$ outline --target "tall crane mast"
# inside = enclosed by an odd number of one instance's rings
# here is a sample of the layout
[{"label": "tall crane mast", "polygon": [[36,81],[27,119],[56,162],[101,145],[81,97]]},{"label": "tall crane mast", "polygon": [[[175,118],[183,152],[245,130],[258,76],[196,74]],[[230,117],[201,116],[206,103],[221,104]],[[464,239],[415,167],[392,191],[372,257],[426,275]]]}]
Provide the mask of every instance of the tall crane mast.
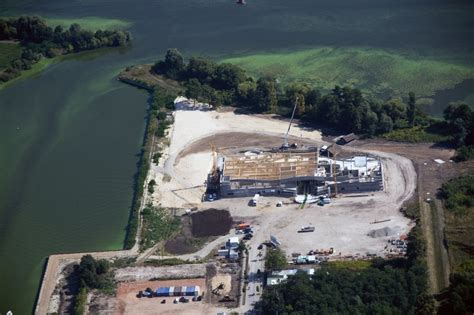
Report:
[{"label": "tall crane mast", "polygon": [[289,132],[290,130],[296,109],[298,100],[298,97],[295,98],[295,103],[292,114],[290,121],[289,126],[284,138],[284,142],[282,147],[283,149],[287,149],[289,148],[288,139]]}]

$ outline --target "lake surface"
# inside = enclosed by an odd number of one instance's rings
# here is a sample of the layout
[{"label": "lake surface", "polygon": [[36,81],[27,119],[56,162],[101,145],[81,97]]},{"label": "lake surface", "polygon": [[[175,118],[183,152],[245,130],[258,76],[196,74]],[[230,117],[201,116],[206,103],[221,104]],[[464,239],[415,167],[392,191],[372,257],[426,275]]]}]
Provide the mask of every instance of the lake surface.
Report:
[{"label": "lake surface", "polygon": [[[22,81],[0,92],[0,314],[10,309],[16,314],[27,314],[32,311],[45,259],[51,253],[121,248],[131,204],[133,179],[143,134],[148,96],[143,92],[116,82],[115,76],[124,66],[156,60],[170,47],[178,47],[185,55],[200,54],[220,58],[250,53],[298,49],[302,47],[325,46],[342,47],[361,46],[385,49],[403,49],[433,56],[433,50],[469,56],[473,51],[473,25],[471,1],[414,1],[349,0],[339,1],[305,0],[298,1],[266,0],[248,0],[247,6],[236,6],[233,0],[69,0],[2,0],[0,4],[1,15],[36,14],[58,18],[94,16],[132,21],[133,47],[122,50],[106,50],[100,53],[84,54],[51,66],[38,77]],[[473,90],[462,87],[462,95],[450,95],[446,101],[465,98]],[[443,101],[431,113],[438,114],[442,111]]]}]

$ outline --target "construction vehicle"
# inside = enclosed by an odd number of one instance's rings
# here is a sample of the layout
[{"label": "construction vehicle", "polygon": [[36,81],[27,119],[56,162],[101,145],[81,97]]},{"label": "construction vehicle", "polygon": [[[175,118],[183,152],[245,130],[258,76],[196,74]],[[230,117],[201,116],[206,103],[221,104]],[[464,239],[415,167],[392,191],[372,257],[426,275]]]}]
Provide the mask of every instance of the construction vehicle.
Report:
[{"label": "construction vehicle", "polygon": [[218,296],[222,295],[220,293],[220,291],[224,289],[225,287],[224,283],[220,283],[220,284],[210,292],[213,294]]},{"label": "construction vehicle", "polygon": [[288,142],[288,137],[289,133],[294,117],[296,111],[298,98],[296,96],[295,100],[295,104],[293,109],[292,114],[290,121],[289,126],[285,135],[283,144],[280,148],[280,150],[287,150],[291,148],[297,148],[297,144],[295,143],[290,146]]},{"label": "construction vehicle", "polygon": [[218,301],[221,302],[233,302],[237,301],[235,299],[230,297],[229,295],[225,295],[221,300]]},{"label": "construction vehicle", "polygon": [[313,232],[315,231],[315,227],[309,226],[305,226],[307,227],[302,227],[298,232],[298,233]]},{"label": "construction vehicle", "polygon": [[260,197],[260,194],[255,194],[251,201],[251,205],[253,206],[257,206],[258,201]]},{"label": "construction vehicle", "polygon": [[248,223],[241,223],[237,225],[236,228],[238,230],[244,230],[250,227],[251,225]]}]

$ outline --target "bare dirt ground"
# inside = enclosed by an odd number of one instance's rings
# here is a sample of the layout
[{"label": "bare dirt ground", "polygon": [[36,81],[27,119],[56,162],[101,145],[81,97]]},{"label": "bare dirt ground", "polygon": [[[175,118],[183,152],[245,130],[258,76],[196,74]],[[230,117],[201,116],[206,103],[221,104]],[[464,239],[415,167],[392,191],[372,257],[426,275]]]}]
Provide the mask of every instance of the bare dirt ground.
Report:
[{"label": "bare dirt ground", "polygon": [[[301,205],[295,204],[286,198],[283,207],[276,207],[276,203],[282,199],[275,197],[262,197],[257,207],[248,207],[248,198],[221,199],[210,203],[203,203],[201,207],[212,207],[228,210],[235,221],[247,221],[255,226],[256,235],[249,245],[256,246],[263,241],[268,241],[271,235],[276,236],[282,242],[282,247],[288,255],[295,252],[304,254],[312,250],[334,248],[335,253],[332,258],[340,258],[344,256],[364,256],[368,253],[382,256],[386,253],[385,248],[388,239],[407,234],[413,225],[399,210],[404,202],[411,198],[415,190],[417,179],[413,165],[409,159],[390,153],[381,153],[385,180],[385,190],[363,195],[341,195],[337,198],[333,199],[331,204],[322,207],[314,204],[307,205],[301,210]],[[236,234],[232,229],[228,236],[224,236],[207,245],[197,253],[179,256],[184,259],[191,259],[195,257],[205,257],[217,246],[224,243],[227,237]],[[373,230],[388,227],[396,232],[393,236],[374,238],[366,235]],[[317,229],[311,233],[297,233],[300,227],[311,225]],[[373,221],[390,220],[383,223],[371,224]]]},{"label": "bare dirt ground", "polygon": [[[117,291],[117,297],[120,306],[119,310],[116,314],[164,314],[208,314],[217,313],[218,309],[213,306],[202,301],[196,302],[173,304],[174,297],[170,297],[164,298],[160,297],[148,298],[137,298],[136,295],[140,290],[144,290],[149,287],[153,289],[165,286],[185,286],[196,285],[200,286],[201,290],[206,290],[206,281],[204,277],[199,279],[186,279],[176,280],[152,281],[125,283],[120,285]],[[163,300],[167,300],[165,304],[159,303]],[[205,296],[209,292],[204,292]]]},{"label": "bare dirt ground", "polygon": [[183,215],[181,218],[181,229],[179,233],[165,243],[165,249],[167,253],[181,255],[195,252],[199,250],[204,244],[215,240],[218,236],[227,235],[232,226],[233,221],[228,211],[225,210],[209,209],[203,211],[195,212],[190,215]]},{"label": "bare dirt ground", "polygon": [[[461,173],[472,172],[474,168],[474,163],[455,163],[448,161],[454,156],[454,150],[438,147],[431,144],[417,144],[401,143],[381,141],[358,141],[350,146],[361,148],[396,153],[406,157],[412,160],[415,166],[418,176],[417,184],[418,200],[420,207],[420,217],[421,223],[427,244],[427,260],[429,272],[430,286],[431,292],[436,294],[449,285],[450,261],[447,250],[444,244],[445,228],[445,212],[441,201],[437,198],[436,194],[443,183],[452,178],[457,176]],[[435,163],[434,159],[441,159],[447,163],[441,164]],[[426,198],[430,198],[434,201],[432,205],[426,202]]]},{"label": "bare dirt ground", "polygon": [[214,236],[223,235],[227,234],[230,229],[232,225],[232,219],[228,211],[214,209],[210,209],[191,214],[192,226],[192,231],[193,235],[198,237],[203,236]]},{"label": "bare dirt ground", "polygon": [[[183,98],[177,100],[173,126],[169,132],[170,145],[165,151],[159,165],[153,165],[152,170],[155,179],[158,184],[158,188],[153,196],[156,204],[160,204],[165,207],[175,207],[179,208],[191,206],[201,203],[201,199],[205,189],[204,182],[212,166],[211,143],[220,148],[236,146],[262,146],[281,145],[283,141],[283,136],[289,126],[287,121],[266,115],[253,115],[237,114],[232,111],[218,112],[210,109],[207,105],[199,104],[195,107],[193,103]],[[308,129],[296,122],[290,131],[291,141],[298,142],[313,143],[313,145],[321,140],[321,134],[317,131]]]},{"label": "bare dirt ground", "polygon": [[[287,253],[296,252],[306,253],[310,250],[333,247],[338,255],[363,255],[367,253],[383,255],[387,239],[408,233],[412,226],[399,210],[403,203],[413,195],[416,187],[416,173],[411,161],[396,154],[369,149],[347,148],[346,152],[362,151],[382,157],[385,181],[385,191],[357,197],[345,195],[333,200],[333,204],[322,207],[310,205],[301,210],[297,204],[289,204],[279,208],[274,207],[278,199],[264,198],[258,207],[249,207],[247,198],[226,199],[213,202],[212,207],[229,210],[234,220],[240,219],[253,221],[265,235],[265,241],[272,235],[280,238]],[[177,103],[174,125],[170,133],[170,145],[159,166],[152,168],[159,186],[154,197],[162,206],[177,207],[197,206],[199,208],[209,207],[211,204],[202,203],[201,198],[205,188],[204,182],[212,165],[211,145],[220,150],[237,150],[243,148],[261,148],[281,145],[284,134],[289,126],[287,121],[266,116],[242,115],[230,111],[218,112],[211,110],[204,105],[194,106],[192,102],[183,99]],[[317,131],[295,124],[290,131],[293,141],[310,146],[322,145],[321,134]],[[371,230],[389,226],[396,234],[383,238],[374,238],[366,236]],[[296,233],[299,228],[313,224],[316,228],[315,232],[306,234]],[[211,253],[213,242],[200,251],[199,256]],[[390,220],[382,224],[369,224],[377,220]]]},{"label": "bare dirt ground", "polygon": [[216,288],[220,286],[222,283],[223,287],[223,289],[219,292],[223,295],[227,295],[230,291],[231,287],[231,275],[227,274],[218,274],[212,278],[211,284],[212,288]]},{"label": "bare dirt ground", "polygon": [[[208,264],[181,265],[162,267],[132,267],[119,269],[116,274],[116,280],[125,282],[119,283],[116,296],[93,296],[88,309],[100,314],[215,314],[221,311],[228,311],[229,305],[220,301],[225,294],[234,297],[238,294],[239,288],[237,279],[240,275],[240,267],[236,264],[228,264],[210,263]],[[173,304],[175,297],[168,297],[138,298],[136,294],[149,288],[155,290],[159,287],[168,286],[196,286],[200,286],[202,301]],[[218,287],[221,282],[224,286],[218,295],[212,293],[212,289]],[[167,302],[161,304],[163,300]]]},{"label": "bare dirt ground", "polygon": [[139,281],[146,281],[151,279],[168,278],[195,278],[204,277],[206,274],[206,265],[202,264],[185,264],[187,265],[169,266],[163,266],[159,267],[147,266],[130,267],[118,269],[115,274],[115,280],[120,282]]}]

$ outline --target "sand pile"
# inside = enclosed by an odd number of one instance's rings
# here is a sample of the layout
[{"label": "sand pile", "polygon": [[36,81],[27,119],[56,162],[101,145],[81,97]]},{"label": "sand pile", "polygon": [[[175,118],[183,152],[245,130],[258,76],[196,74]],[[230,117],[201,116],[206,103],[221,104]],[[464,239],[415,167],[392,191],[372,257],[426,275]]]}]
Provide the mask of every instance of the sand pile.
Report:
[{"label": "sand pile", "polygon": [[386,226],[386,227],[379,229],[373,230],[368,233],[368,236],[375,238],[389,236],[397,234],[397,230],[391,228]]}]

